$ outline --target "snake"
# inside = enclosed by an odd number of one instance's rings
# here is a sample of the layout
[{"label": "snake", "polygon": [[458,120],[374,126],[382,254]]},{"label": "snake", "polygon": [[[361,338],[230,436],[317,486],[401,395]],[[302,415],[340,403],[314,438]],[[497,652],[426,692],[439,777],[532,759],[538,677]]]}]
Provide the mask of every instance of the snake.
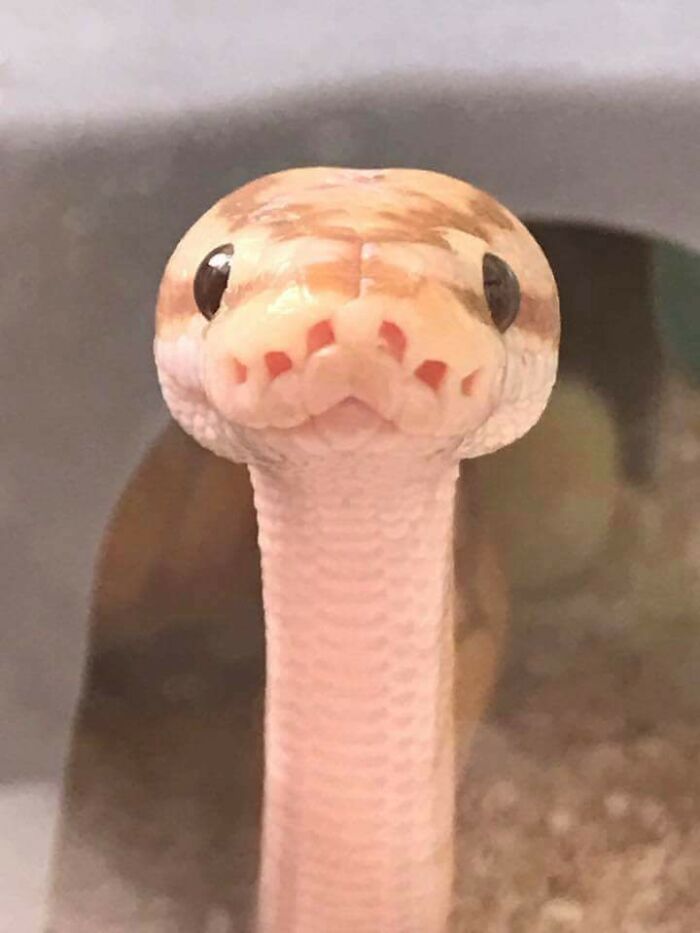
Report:
[{"label": "snake", "polygon": [[454,921],[456,793],[466,754],[498,673],[505,604],[484,581],[498,574],[479,521],[479,493],[470,462],[518,439],[540,419],[556,379],[560,327],[557,287],[545,255],[525,226],[495,198],[465,181],[425,169],[304,167],[276,172],[249,182],[217,202],[184,234],[165,267],[157,299],[154,351],[160,388],[171,415],[197,442],[220,457],[247,465],[253,486],[262,568],[266,652],[263,812],[255,925],[261,933],[445,933]]}]

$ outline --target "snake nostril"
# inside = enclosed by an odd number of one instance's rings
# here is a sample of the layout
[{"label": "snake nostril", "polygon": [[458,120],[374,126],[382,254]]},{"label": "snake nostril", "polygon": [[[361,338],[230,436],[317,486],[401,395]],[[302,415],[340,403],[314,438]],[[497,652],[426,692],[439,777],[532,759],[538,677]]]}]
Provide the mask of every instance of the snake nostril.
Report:
[{"label": "snake nostril", "polygon": [[403,360],[407,342],[405,334],[399,326],[392,322],[388,321],[383,321],[379,330],[379,336],[388,352],[399,362]]},{"label": "snake nostril", "polygon": [[461,380],[461,390],[464,395],[469,395],[473,394],[479,371],[478,368]]},{"label": "snake nostril", "polygon": [[426,360],[414,371],[414,375],[436,391],[442,382],[447,371],[447,367],[445,363],[437,360]]},{"label": "snake nostril", "polygon": [[280,351],[271,351],[266,353],[264,359],[269,375],[273,379],[292,368],[292,361],[287,353]]},{"label": "snake nostril", "polygon": [[326,320],[322,320],[313,325],[308,332],[307,337],[307,349],[309,354],[316,352],[326,346],[335,342],[335,335],[330,321]]}]

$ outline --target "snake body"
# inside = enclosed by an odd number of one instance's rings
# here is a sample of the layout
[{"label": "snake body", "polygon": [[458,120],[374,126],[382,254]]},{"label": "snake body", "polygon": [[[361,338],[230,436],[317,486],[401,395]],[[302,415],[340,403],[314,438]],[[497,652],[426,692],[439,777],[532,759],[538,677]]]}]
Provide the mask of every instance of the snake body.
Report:
[{"label": "snake body", "polygon": [[[167,266],[159,292],[155,353],[163,395],[174,418],[205,447],[231,460],[248,464],[254,488],[262,562],[267,648],[264,803],[258,926],[265,933],[441,933],[449,925],[454,866],[454,804],[457,756],[480,714],[497,666],[498,633],[458,618],[463,601],[480,606],[477,564],[484,554],[475,537],[458,538],[475,552],[454,560],[455,495],[460,461],[495,450],[526,432],[540,418],[555,380],[559,326],[556,286],[543,253],[519,221],[492,198],[462,181],[422,170],[293,169],[256,180],[218,202],[184,236]],[[465,482],[468,510],[477,507]]]}]

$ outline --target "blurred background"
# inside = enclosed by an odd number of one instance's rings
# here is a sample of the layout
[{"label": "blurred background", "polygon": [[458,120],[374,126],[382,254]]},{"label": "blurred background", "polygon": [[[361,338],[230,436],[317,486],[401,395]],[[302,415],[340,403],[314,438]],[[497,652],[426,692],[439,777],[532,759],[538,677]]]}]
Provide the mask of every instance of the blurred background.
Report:
[{"label": "blurred background", "polygon": [[161,270],[177,238],[215,199],[255,176],[294,165],[411,166],[448,172],[487,189],[527,221],[553,265],[561,291],[563,329],[561,376],[545,418],[522,442],[479,463],[512,594],[511,644],[497,697],[481,733],[460,802],[460,830],[465,860],[460,896],[464,930],[696,933],[700,926],[700,388],[700,15],[693,2],[491,2],[222,3],[156,2],[149,6],[43,2],[30,9],[6,0],[0,12],[0,304],[3,437],[0,476],[3,611],[0,626],[0,931],[231,931],[243,929],[254,881],[260,764],[261,607],[254,522],[245,474],[203,454],[166,420],[151,359],[152,311]]}]

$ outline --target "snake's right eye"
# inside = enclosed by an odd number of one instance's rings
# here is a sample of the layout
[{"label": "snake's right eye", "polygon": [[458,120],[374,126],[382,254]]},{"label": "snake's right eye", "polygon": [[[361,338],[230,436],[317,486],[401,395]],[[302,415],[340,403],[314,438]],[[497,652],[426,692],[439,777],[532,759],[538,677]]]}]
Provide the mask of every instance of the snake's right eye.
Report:
[{"label": "snake's right eye", "polygon": [[519,310],[521,299],[519,282],[514,272],[505,260],[492,253],[486,253],[483,258],[483,282],[485,295],[492,319],[498,330],[502,333],[508,329],[515,319]]},{"label": "snake's right eye", "polygon": [[199,310],[208,320],[212,319],[219,309],[222,297],[228,282],[232,257],[234,252],[233,244],[225,244],[212,249],[199,265],[194,281],[194,297]]}]

